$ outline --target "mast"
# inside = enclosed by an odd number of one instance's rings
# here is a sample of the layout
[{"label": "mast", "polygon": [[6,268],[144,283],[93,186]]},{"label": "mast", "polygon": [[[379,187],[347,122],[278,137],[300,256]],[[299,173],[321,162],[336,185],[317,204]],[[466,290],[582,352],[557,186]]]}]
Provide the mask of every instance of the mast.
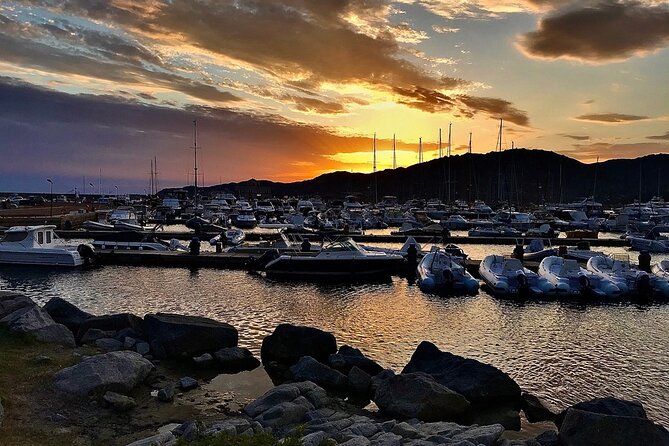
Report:
[{"label": "mast", "polygon": [[595,173],[594,180],[593,191],[592,195],[593,201],[595,200],[595,196],[597,183],[598,167],[599,157],[597,157],[596,160]]},{"label": "mast", "polygon": [[157,157],[154,156],[154,180],[155,192],[156,196],[159,190],[158,174],[157,163]]},{"label": "mast", "polygon": [[498,159],[498,201],[502,202],[502,188],[501,163],[502,141],[503,124],[503,120],[504,119],[500,118],[500,123],[498,135],[498,139],[496,144],[496,148],[499,152]]},{"label": "mast", "polygon": [[197,178],[198,174],[197,159],[197,120],[193,120],[194,130],[194,185],[195,191],[194,189],[195,201],[195,207],[197,210],[198,202],[198,182]]},{"label": "mast", "polygon": [[153,195],[154,193],[154,174],[153,159],[151,159],[150,162],[151,166],[150,171],[150,194]]},{"label": "mast", "polygon": [[375,203],[378,203],[378,179],[376,173],[377,169],[376,148],[376,132],[374,133],[373,144],[373,171],[375,186]]},{"label": "mast", "polygon": [[98,195],[102,196],[101,191],[102,173],[102,171],[100,167],[99,174],[98,191]]},{"label": "mast", "polygon": [[452,134],[452,123],[449,123],[448,144],[447,150],[448,162],[448,179],[447,177],[448,185],[448,203],[451,204],[451,156]]},{"label": "mast", "polygon": [[419,157],[419,163],[422,163],[423,159],[422,148],[422,137],[419,137],[419,152],[418,150]]},{"label": "mast", "polygon": [[393,169],[396,169],[397,165],[396,158],[396,137],[394,133],[393,136]]},{"label": "mast", "polygon": [[471,156],[472,150],[472,132],[470,132],[469,135],[468,152]]},{"label": "mast", "polygon": [[443,129],[439,128],[439,133],[438,152],[438,157],[441,158],[443,157],[442,142],[442,130]]}]

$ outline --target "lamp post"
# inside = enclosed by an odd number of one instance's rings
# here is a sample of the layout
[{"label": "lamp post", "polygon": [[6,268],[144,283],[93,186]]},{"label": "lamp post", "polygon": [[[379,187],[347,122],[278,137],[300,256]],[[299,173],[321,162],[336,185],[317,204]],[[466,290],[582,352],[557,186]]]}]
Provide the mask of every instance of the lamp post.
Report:
[{"label": "lamp post", "polygon": [[116,200],[118,200],[118,191],[119,189],[117,185],[115,185],[116,195]]},{"label": "lamp post", "polygon": [[47,177],[47,181],[50,185],[50,216],[53,217],[53,183],[51,179]]}]

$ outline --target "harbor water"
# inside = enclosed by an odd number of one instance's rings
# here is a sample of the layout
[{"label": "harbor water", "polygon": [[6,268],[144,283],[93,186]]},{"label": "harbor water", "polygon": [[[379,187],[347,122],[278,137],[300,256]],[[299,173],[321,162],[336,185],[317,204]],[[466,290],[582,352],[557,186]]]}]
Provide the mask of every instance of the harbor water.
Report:
[{"label": "harbor water", "polygon": [[[240,344],[259,354],[262,339],[283,322],[317,327],[334,333],[339,343],[352,345],[387,367],[400,371],[420,341],[428,339],[444,350],[492,364],[511,375],[524,389],[536,394],[560,408],[593,397],[610,395],[643,402],[651,418],[669,427],[669,305],[620,303],[610,305],[539,301],[519,303],[497,299],[482,291],[476,296],[449,298],[427,295],[404,279],[396,278],[390,283],[367,285],[323,285],[307,283],[276,283],[244,271],[107,266],[99,268],[68,270],[10,267],[0,267],[0,288],[23,292],[42,304],[54,296],[59,296],[94,314],[130,312],[140,315],[157,312],[171,312],[204,316],[230,323],[239,330]],[[488,253],[510,253],[510,246],[463,245],[472,258],[481,258]]]}]

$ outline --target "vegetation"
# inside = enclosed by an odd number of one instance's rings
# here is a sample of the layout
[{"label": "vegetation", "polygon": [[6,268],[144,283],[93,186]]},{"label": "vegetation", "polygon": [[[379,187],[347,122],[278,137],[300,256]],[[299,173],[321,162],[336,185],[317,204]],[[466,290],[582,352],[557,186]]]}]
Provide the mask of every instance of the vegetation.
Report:
[{"label": "vegetation", "polygon": [[285,438],[286,439],[278,439],[266,432],[249,435],[232,435],[223,433],[215,436],[210,436],[201,438],[192,442],[188,442],[181,439],[176,443],[180,446],[266,446],[301,446],[301,440],[299,435]]}]

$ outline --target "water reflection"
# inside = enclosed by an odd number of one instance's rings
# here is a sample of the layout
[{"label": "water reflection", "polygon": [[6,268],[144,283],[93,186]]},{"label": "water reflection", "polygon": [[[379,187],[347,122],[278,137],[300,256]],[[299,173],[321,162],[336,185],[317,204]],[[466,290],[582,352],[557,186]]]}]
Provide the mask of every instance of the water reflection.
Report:
[{"label": "water reflection", "polygon": [[63,297],[87,311],[98,314],[127,311],[141,315],[159,311],[202,315],[233,324],[240,331],[240,344],[259,354],[261,340],[280,323],[285,322],[315,326],[334,332],[340,343],[347,343],[362,350],[385,366],[401,370],[420,341],[430,340],[445,350],[491,363],[507,372],[525,388],[562,407],[589,397],[610,395],[643,401],[652,417],[669,426],[669,382],[665,379],[669,365],[669,307],[665,305],[603,304],[585,305],[575,302],[502,301],[482,292],[477,296],[447,298],[423,294],[417,287],[398,277],[391,283],[360,285],[324,285],[272,282],[245,272],[206,269],[140,268],[121,266],[68,271],[42,269],[0,268],[0,288],[22,291],[42,304],[53,296]]}]

